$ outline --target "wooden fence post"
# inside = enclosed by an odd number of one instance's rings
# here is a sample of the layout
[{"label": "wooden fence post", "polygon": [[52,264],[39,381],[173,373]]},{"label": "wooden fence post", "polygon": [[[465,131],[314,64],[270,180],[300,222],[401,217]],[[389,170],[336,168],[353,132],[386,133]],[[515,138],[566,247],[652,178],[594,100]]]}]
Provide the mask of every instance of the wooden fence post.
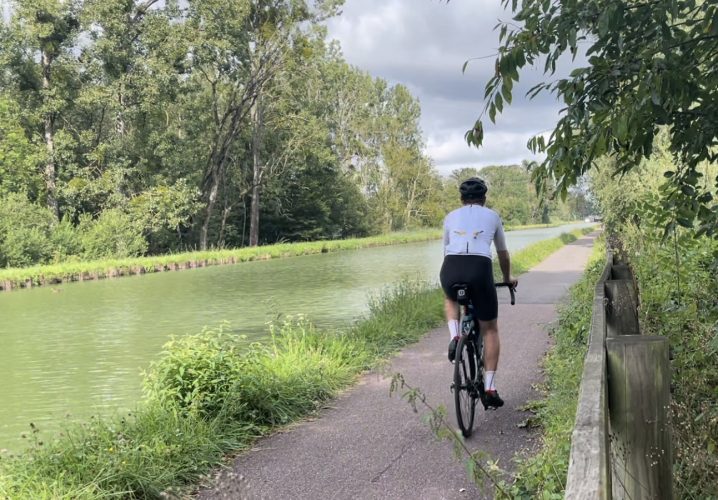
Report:
[{"label": "wooden fence post", "polygon": [[633,280],[629,279],[610,280],[605,282],[606,312],[606,334],[607,338],[611,338],[621,335],[637,335],[641,332],[639,331],[638,308],[638,297]]},{"label": "wooden fence post", "polygon": [[632,272],[629,266],[625,264],[614,264],[612,266],[610,280],[617,280],[632,279]]},{"label": "wooden fence post", "polygon": [[608,382],[608,395],[611,435],[611,448],[613,479],[612,483],[613,499],[647,499],[672,500],[672,456],[670,423],[668,419],[670,399],[670,374],[668,338],[655,336],[628,335],[606,339]]}]

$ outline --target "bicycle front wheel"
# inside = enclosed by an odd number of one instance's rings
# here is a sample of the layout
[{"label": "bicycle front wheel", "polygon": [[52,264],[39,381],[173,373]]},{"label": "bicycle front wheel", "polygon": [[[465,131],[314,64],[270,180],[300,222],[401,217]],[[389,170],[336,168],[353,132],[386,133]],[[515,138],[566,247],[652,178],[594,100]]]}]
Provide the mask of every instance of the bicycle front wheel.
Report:
[{"label": "bicycle front wheel", "polygon": [[473,350],[473,346],[466,336],[462,335],[458,343],[454,360],[454,394],[456,415],[458,425],[464,437],[469,437],[472,432],[478,393],[476,393],[475,380],[477,369],[475,356]]}]

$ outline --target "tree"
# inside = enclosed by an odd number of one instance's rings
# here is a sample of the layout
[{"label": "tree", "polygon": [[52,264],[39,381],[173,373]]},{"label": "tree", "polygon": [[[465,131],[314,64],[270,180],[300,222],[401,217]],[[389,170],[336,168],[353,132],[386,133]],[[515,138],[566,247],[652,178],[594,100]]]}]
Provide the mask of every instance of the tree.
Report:
[{"label": "tree", "polygon": [[60,215],[56,185],[58,171],[56,139],[58,119],[71,103],[74,91],[73,81],[76,77],[72,49],[76,42],[79,26],[76,3],[58,0],[15,0],[12,5],[16,10],[9,23],[3,26],[0,54],[0,64],[6,65],[11,71],[3,70],[2,87],[16,96],[17,101],[22,103],[32,134],[42,136],[45,147],[45,154],[43,172],[46,204],[58,220]]},{"label": "tree", "polygon": [[22,193],[33,199],[37,199],[43,182],[38,167],[42,162],[43,157],[42,150],[29,141],[18,119],[20,112],[19,106],[10,99],[0,96],[0,196],[4,197],[12,193]]},{"label": "tree", "polygon": [[488,205],[499,213],[506,224],[518,225],[533,222],[541,222],[537,216],[539,201],[537,196],[532,192],[529,172],[516,165],[511,166],[491,166],[482,168],[479,174],[486,181],[489,188],[488,199]]},{"label": "tree", "polygon": [[[404,87],[395,87],[347,65],[336,42],[327,43],[323,19],[335,13],[343,0],[10,0],[0,32],[0,196],[13,210],[3,212],[1,243],[4,263],[12,265],[63,260],[68,257],[117,256],[285,240],[360,235],[376,231],[374,219],[391,220],[386,229],[431,223],[439,218],[441,183],[422,152],[418,102]],[[21,224],[10,213],[34,214],[33,228]],[[266,216],[266,229],[258,223]]]},{"label": "tree", "polygon": [[505,104],[511,104],[514,82],[519,81],[519,71],[545,58],[544,74],[554,75],[560,56],[569,54],[576,58],[585,44],[588,65],[574,69],[568,77],[541,83],[529,91],[531,98],[544,91],[554,92],[566,105],[548,141],[538,135],[529,141],[529,148],[536,153],[546,153],[547,157],[532,172],[538,188],[545,188],[550,181],[555,181],[557,190],[562,194],[586,172],[595,167],[595,159],[607,154],[615,158],[614,175],[621,175],[636,168],[653,150],[655,137],[662,128],[668,130],[675,167],[663,173],[668,181],[663,197],[664,209],[677,214],[676,223],[688,227],[698,223],[698,232],[718,235],[718,207],[714,195],[718,180],[703,179],[701,163],[718,161],[718,66],[715,62],[718,51],[718,3],[699,0],[523,0],[503,0],[503,6],[511,6],[515,23],[500,22],[500,45],[494,77],[486,84],[486,105],[475,125],[466,135],[468,143],[479,146],[483,141],[482,118],[486,112],[492,123]]}]

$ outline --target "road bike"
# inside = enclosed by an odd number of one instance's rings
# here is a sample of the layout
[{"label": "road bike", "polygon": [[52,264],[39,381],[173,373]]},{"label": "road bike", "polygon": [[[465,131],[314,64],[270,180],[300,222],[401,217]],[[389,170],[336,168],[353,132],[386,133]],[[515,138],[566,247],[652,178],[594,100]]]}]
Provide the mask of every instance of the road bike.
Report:
[{"label": "road bike", "polygon": [[[480,333],[478,322],[474,320],[474,310],[471,300],[470,288],[468,284],[460,283],[451,287],[457,291],[457,299],[460,309],[460,336],[456,349],[454,360],[454,375],[451,387],[454,397],[457,420],[460,429],[464,437],[469,437],[472,433],[477,401],[481,400],[485,410],[489,408],[484,402],[484,354],[483,337]],[[496,283],[495,287],[508,287],[511,295],[511,305],[515,305],[515,286],[511,283]]]}]

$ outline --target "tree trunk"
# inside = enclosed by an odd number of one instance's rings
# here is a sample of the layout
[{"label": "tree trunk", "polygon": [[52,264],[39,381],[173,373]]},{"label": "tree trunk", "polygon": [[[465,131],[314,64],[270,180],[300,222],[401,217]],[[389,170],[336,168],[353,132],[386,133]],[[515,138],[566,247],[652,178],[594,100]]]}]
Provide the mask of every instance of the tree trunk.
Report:
[{"label": "tree trunk", "polygon": [[231,207],[225,206],[222,212],[221,224],[220,229],[218,241],[218,248],[222,249],[225,247],[225,243],[226,223],[230,213],[232,209]]},{"label": "tree trunk", "polygon": [[[55,119],[54,114],[51,110],[45,113],[44,122],[44,135],[47,153],[47,159],[44,170],[44,174],[47,192],[47,206],[53,213],[58,220],[59,218],[59,208],[56,196],[56,169],[55,160],[54,137],[55,131],[54,127]],[[42,55],[43,87],[45,94],[49,92],[51,85],[51,74],[52,56],[43,50]]]},{"label": "tree trunk", "polygon": [[246,229],[247,215],[246,199],[244,196],[242,201],[243,205],[243,217],[242,232],[241,247],[245,246]]},{"label": "tree trunk", "polygon": [[409,193],[409,198],[407,204],[405,220],[406,218],[406,226],[409,226],[412,218],[412,213],[414,210],[414,205],[417,195],[418,171],[412,182],[412,186]]},{"label": "tree trunk", "polygon": [[262,118],[261,99],[259,95],[253,104],[251,111],[251,119],[253,126],[252,147],[253,169],[252,194],[250,221],[250,229],[249,246],[258,246],[259,226],[260,192],[260,188],[262,173],[262,168],[260,152],[262,141]]},{"label": "tree trunk", "polygon": [[208,232],[214,208],[217,198],[219,187],[219,176],[216,168],[213,167],[213,169],[211,173],[210,186],[204,220],[201,228],[200,239],[200,250],[207,250]]}]

